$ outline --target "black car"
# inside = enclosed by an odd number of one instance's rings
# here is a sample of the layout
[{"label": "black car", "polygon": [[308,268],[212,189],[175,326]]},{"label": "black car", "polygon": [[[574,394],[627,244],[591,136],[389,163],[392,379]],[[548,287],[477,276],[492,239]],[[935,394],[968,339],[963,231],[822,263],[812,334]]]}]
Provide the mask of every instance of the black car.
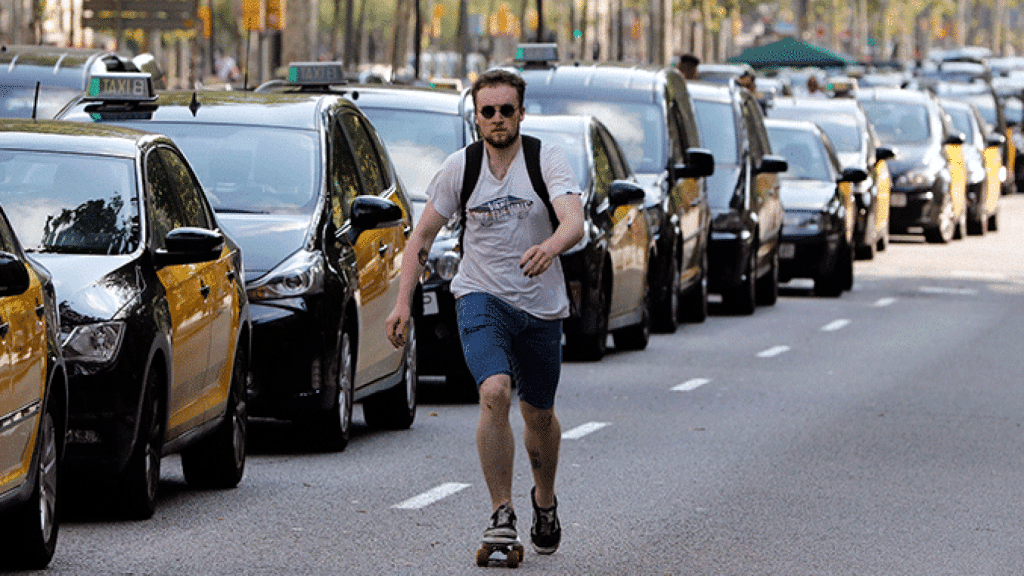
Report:
[{"label": "black car", "polygon": [[[117,127],[49,121],[9,120],[0,125],[0,198],[27,253],[52,273],[59,310],[62,346],[69,376],[69,407],[66,462],[73,473],[113,480],[125,512],[141,519],[153,515],[162,456],[179,451],[186,481],[196,486],[225,488],[237,485],[244,473],[246,442],[246,386],[251,338],[241,251],[222,229],[184,155],[169,138]],[[134,75],[130,83],[149,81]]]},{"label": "black car", "polygon": [[522,47],[519,51],[523,58],[506,68],[522,75],[526,81],[525,110],[527,114],[590,114],[601,121],[618,142],[646,193],[645,208],[652,234],[654,255],[649,271],[652,329],[672,333],[680,320],[703,321],[707,315],[707,252],[710,218],[704,178],[714,172],[714,159],[701,143],[686,82],[677,69],[606,64],[556,64],[557,55],[543,50],[532,51]]},{"label": "black car", "polygon": [[608,333],[612,333],[616,348],[625,350],[646,348],[649,337],[648,271],[650,238],[642,208],[644,190],[636,183],[625,157],[612,136],[599,120],[587,115],[566,116],[527,115],[521,125],[522,132],[540,139],[547,145],[559,146],[564,150],[581,187],[584,212],[584,238],[560,257],[569,292],[571,312],[563,324],[567,358],[597,360],[604,356]]},{"label": "black car", "polygon": [[993,131],[1004,136],[1004,141],[998,145],[1000,149],[1000,163],[1004,168],[1004,174],[1000,184],[1003,196],[1017,192],[1015,173],[1016,150],[1012,142],[1013,127],[1018,121],[1009,117],[1005,98],[1000,96],[990,82],[976,81],[968,84],[960,83],[940,83],[930,87],[941,100],[952,100],[973,104],[987,124],[992,127]]},{"label": "black car", "polygon": [[399,266],[412,225],[412,210],[388,155],[371,124],[352,102],[340,96],[181,91],[161,93],[156,100],[128,101],[120,97],[82,99],[60,116],[67,120],[128,126],[170,135],[189,158],[222,224],[240,242],[246,256],[245,278],[252,307],[253,352],[250,412],[255,415],[287,418],[310,427],[313,441],[329,449],[343,449],[349,439],[353,401],[362,401],[365,420],[372,427],[409,428],[416,413],[416,339],[411,337],[403,350],[395,350],[383,335],[384,321],[397,299]]},{"label": "black car", "polygon": [[852,185],[867,178],[867,172],[861,167],[843,168],[838,156],[827,135],[817,125],[810,122],[768,119],[766,125],[772,143],[789,165],[781,175],[781,199],[785,208],[785,221],[780,249],[780,276],[783,283],[795,278],[812,278],[816,295],[836,297],[853,286],[854,274],[854,233],[856,214]]},{"label": "black car", "polygon": [[715,173],[707,179],[708,199],[712,215],[710,240],[708,248],[708,290],[721,294],[726,308],[742,314],[752,314],[757,304],[772,305],[777,301],[779,282],[779,244],[783,223],[783,208],[779,198],[779,173],[786,169],[785,160],[773,154],[759,104],[749,91],[734,84],[720,85],[695,82],[689,85],[703,141],[715,157]]},{"label": "black car", "polygon": [[999,198],[1002,195],[1000,173],[1006,174],[1002,164],[1002,149],[1006,139],[999,131],[993,131],[981,115],[977,107],[969,102],[943,99],[942,104],[956,130],[965,135],[964,150],[964,160],[967,172],[967,234],[982,235],[990,229],[996,231],[998,224]]}]

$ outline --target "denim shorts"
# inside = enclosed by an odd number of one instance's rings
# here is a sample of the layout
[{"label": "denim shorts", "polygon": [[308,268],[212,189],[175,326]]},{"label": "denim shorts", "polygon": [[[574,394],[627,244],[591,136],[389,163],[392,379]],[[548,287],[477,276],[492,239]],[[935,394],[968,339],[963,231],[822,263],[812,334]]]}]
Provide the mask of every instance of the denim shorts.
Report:
[{"label": "denim shorts", "polygon": [[499,298],[486,293],[474,292],[459,298],[456,303],[459,331],[466,363],[478,386],[488,377],[498,374],[506,374],[510,376],[521,400],[538,409],[553,408],[556,389],[560,378],[562,325],[561,320],[543,320],[516,308]]}]

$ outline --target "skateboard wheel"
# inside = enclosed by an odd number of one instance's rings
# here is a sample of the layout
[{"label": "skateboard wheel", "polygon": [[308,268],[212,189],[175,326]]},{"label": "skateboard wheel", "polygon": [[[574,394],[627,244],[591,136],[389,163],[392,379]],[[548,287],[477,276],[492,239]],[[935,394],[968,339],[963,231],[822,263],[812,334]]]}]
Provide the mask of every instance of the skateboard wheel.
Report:
[{"label": "skateboard wheel", "polygon": [[476,562],[478,567],[484,567],[488,566],[491,551],[489,547],[485,546],[478,550],[476,558]]}]

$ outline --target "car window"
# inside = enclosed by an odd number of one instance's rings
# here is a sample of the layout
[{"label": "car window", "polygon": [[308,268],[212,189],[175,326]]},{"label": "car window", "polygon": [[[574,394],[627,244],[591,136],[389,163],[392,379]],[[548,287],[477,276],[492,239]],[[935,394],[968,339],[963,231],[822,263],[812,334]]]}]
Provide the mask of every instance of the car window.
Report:
[{"label": "car window", "polygon": [[787,107],[785,108],[772,108],[769,113],[769,117],[796,120],[807,120],[815,123],[827,134],[838,152],[862,152],[862,138],[861,127],[853,115],[835,111],[815,110],[797,107]]},{"label": "car window", "polygon": [[161,147],[158,152],[167,174],[168,180],[172,186],[188,226],[210,229],[214,227],[212,218],[203,199],[202,189],[198,187],[183,158],[171,149]]},{"label": "car window", "polygon": [[737,163],[737,150],[738,146],[734,124],[735,118],[732,105],[724,102],[714,102],[695,99],[694,104],[703,146],[711,151],[716,163]]},{"label": "car window", "polygon": [[153,151],[147,155],[145,163],[145,176],[148,188],[149,211],[148,218],[152,232],[152,246],[157,249],[166,247],[165,239],[167,234],[173,230],[181,227],[193,225],[190,212],[184,205],[178,193],[179,181],[162,160],[159,153]]},{"label": "car window", "polygon": [[[5,86],[0,96],[0,117],[15,118],[32,118],[33,106],[35,106],[35,86],[27,87]],[[74,88],[58,86],[40,86],[36,115],[36,119],[45,119],[52,118],[69,102],[82,91]]]},{"label": "car window", "polygon": [[675,102],[670,102],[669,107],[669,118],[668,125],[671,149],[671,161],[674,163],[680,163],[685,162],[685,132],[681,124],[681,119],[678,106]]},{"label": "car window", "polygon": [[0,150],[0,198],[24,249],[29,252],[44,252],[86,254],[126,254],[136,249],[139,241],[139,217],[133,160],[129,158],[47,152]]},{"label": "car window", "polygon": [[971,120],[972,112],[968,109],[950,107],[946,109],[951,121],[954,132],[958,132],[964,134],[966,139],[966,143],[977,146],[983,144],[980,140],[980,134],[978,134]]},{"label": "car window", "polygon": [[768,137],[764,129],[762,116],[760,106],[752,97],[744,96],[742,100],[743,115],[746,123],[748,136],[750,143],[752,155],[758,166],[763,156],[771,153],[772,148],[769,142]]},{"label": "car window", "polygon": [[332,189],[331,198],[332,219],[337,228],[343,226],[349,215],[350,205],[354,198],[360,194],[356,163],[344,134],[337,122],[332,125],[330,155],[330,168]]},{"label": "car window", "polygon": [[630,171],[613,137],[603,127],[597,126],[596,131],[600,136],[609,159],[612,170],[612,177],[615,179],[627,179],[630,175]]},{"label": "car window", "polygon": [[790,180],[832,180],[832,174],[830,168],[831,161],[819,137],[812,132],[805,130],[771,127],[769,131],[775,149],[789,164],[788,170],[779,174],[780,178]]},{"label": "car window", "polygon": [[931,134],[930,120],[927,107],[921,104],[913,104],[866,100],[861,102],[879,137],[883,142],[898,144],[927,143]]},{"label": "car window", "polygon": [[613,176],[611,164],[607,150],[604,142],[597,130],[592,128],[591,137],[593,149],[594,167],[594,181],[595,205],[600,205],[604,198],[608,197],[609,191]]},{"label": "car window", "polygon": [[4,216],[0,215],[0,250],[9,253],[14,253],[16,245],[12,231]]},{"label": "car window", "polygon": [[368,194],[378,195],[383,193],[387,187],[386,171],[377,150],[364,126],[363,120],[354,114],[347,113],[340,116],[346,133],[348,135],[365,191]]}]

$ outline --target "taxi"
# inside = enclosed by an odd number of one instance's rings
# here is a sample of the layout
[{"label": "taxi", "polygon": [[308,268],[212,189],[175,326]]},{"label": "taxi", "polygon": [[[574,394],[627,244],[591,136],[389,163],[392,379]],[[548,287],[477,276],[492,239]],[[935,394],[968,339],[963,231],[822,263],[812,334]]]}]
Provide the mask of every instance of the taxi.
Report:
[{"label": "taxi", "polygon": [[997,130],[992,130],[983,118],[975,105],[968,102],[943,99],[942,104],[956,130],[965,135],[965,142],[963,148],[968,180],[967,187],[967,233],[974,235],[982,235],[988,231],[997,229],[998,211],[1002,185],[1002,148],[1005,143],[1005,137]]},{"label": "taxi", "polygon": [[[249,324],[241,252],[221,228],[182,152],[166,137],[116,127],[79,125],[62,122],[11,120],[0,125],[0,198],[27,253],[52,273],[60,314],[60,339],[69,378],[67,462],[72,473],[106,479],[127,516],[146,519],[154,514],[162,457],[179,451],[186,481],[193,486],[223,488],[236,486],[243,477],[246,451],[246,385],[249,353]],[[148,75],[130,75],[130,84],[148,83]]]},{"label": "taxi", "polygon": [[48,565],[55,551],[60,524],[59,506],[62,485],[59,475],[67,430],[67,379],[58,337],[58,316],[53,284],[48,272],[26,257],[4,213],[0,210],[0,545],[4,550],[0,557],[0,569],[43,569]]},{"label": "taxi", "polygon": [[[122,84],[124,75],[97,77],[91,94],[72,104],[60,118],[80,122],[124,126],[169,135],[181,147],[206,192],[219,221],[240,244],[246,259],[245,277],[252,314],[252,378],[248,406],[252,415],[291,419],[307,428],[312,442],[323,449],[342,450],[349,441],[353,402],[362,401],[365,422],[373,428],[410,428],[416,415],[417,353],[414,329],[404,349],[395,350],[384,336],[384,321],[397,299],[401,260],[412,225],[412,210],[386,149],[368,120],[352,102],[338,95],[183,91],[103,94],[103,87]],[[293,67],[296,77],[344,77],[339,65],[334,71],[312,66]]]}]

